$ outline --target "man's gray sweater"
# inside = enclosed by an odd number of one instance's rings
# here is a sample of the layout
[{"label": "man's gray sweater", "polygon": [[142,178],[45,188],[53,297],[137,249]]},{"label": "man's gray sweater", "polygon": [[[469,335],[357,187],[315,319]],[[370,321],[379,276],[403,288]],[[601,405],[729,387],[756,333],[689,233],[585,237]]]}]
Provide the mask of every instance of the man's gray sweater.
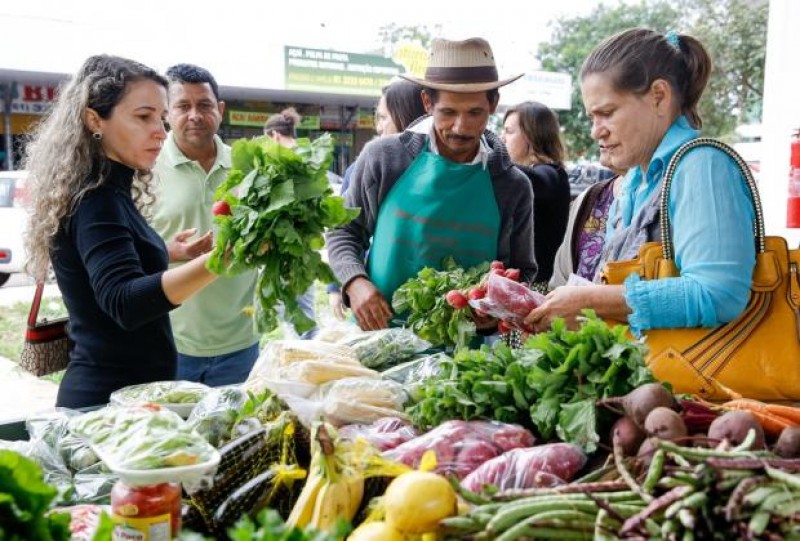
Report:
[{"label": "man's gray sweater", "polygon": [[[398,135],[381,138],[373,141],[364,148],[355,165],[350,186],[345,196],[347,206],[362,208],[359,216],[349,224],[331,231],[327,234],[327,247],[330,264],[344,291],[353,279],[360,276],[368,277],[365,260],[365,255],[376,226],[378,211],[382,202],[396,182],[426,146],[426,135],[406,130]],[[505,147],[493,133],[486,131],[484,135],[490,150],[487,164],[501,218],[499,235],[497,241],[497,258],[508,267],[521,269],[521,280],[530,281],[535,278],[537,267],[534,255],[533,228],[533,195],[529,179],[513,165]]]}]

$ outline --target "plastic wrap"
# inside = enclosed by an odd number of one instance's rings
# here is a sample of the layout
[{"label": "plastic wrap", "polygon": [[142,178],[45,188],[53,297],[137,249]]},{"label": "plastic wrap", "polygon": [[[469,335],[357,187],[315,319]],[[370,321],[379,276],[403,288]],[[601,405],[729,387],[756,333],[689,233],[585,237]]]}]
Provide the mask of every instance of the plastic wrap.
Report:
[{"label": "plastic wrap", "polygon": [[368,424],[384,417],[396,416],[408,420],[403,411],[403,406],[407,399],[407,395],[400,384],[390,380],[371,378],[356,377],[337,380],[321,386],[312,397],[322,403],[321,412],[327,421],[337,426],[352,424]]},{"label": "plastic wrap", "polygon": [[162,482],[181,482],[188,487],[197,486],[210,482],[220,458],[219,452],[175,413],[158,407],[126,407],[111,406],[70,419],[69,428],[72,433],[87,440],[93,449],[113,472],[130,485],[156,484]]},{"label": "plastic wrap", "polygon": [[344,426],[339,429],[339,437],[344,440],[354,441],[359,438],[363,438],[380,451],[387,451],[419,436],[419,432],[406,420],[396,417],[384,417],[371,424],[352,424]]},{"label": "plastic wrap", "polygon": [[60,409],[56,411],[32,416],[25,420],[30,439],[28,452],[24,455],[34,460],[42,467],[45,480],[59,489],[59,504],[84,503],[108,503],[111,489],[118,478],[102,462],[86,441],[69,432],[69,420],[81,414],[76,411],[65,409]]},{"label": "plastic wrap", "polygon": [[443,474],[454,474],[461,480],[483,463],[509,450],[520,447],[531,447],[535,441],[532,434],[521,426],[491,421],[464,421],[456,420],[446,422],[421,436],[408,441],[384,453],[385,457],[414,468],[418,467],[424,453],[429,450],[435,451],[436,459],[436,472]]},{"label": "plastic wrap", "polygon": [[336,320],[323,326],[314,337],[314,341],[324,342],[334,344],[347,339],[356,337],[364,332],[354,323],[346,321],[340,321]]},{"label": "plastic wrap", "polygon": [[303,397],[309,396],[316,386],[330,381],[347,377],[368,376],[377,377],[377,372],[362,366],[352,349],[347,346],[309,340],[278,340],[270,343],[262,351],[248,378],[243,387],[249,390],[258,390],[269,389],[279,394]]},{"label": "plastic wrap", "polygon": [[366,332],[343,339],[338,343],[352,348],[360,363],[367,367],[380,370],[393,366],[407,360],[431,347],[430,343],[420,338],[410,329],[400,328],[393,328]]},{"label": "plastic wrap", "polygon": [[184,418],[188,417],[194,407],[210,388],[201,383],[186,381],[157,381],[143,384],[139,384],[125,387],[111,393],[109,403],[113,405],[127,406],[142,403],[156,403],[179,414]]},{"label": "plastic wrap", "polygon": [[533,447],[513,449],[484,463],[463,479],[462,486],[474,492],[482,491],[487,485],[492,485],[499,490],[551,487],[570,482],[586,463],[587,457],[578,446],[567,443],[552,443]]},{"label": "plastic wrap", "polygon": [[444,353],[437,353],[432,355],[427,355],[407,362],[384,371],[380,374],[386,379],[390,379],[402,385],[412,402],[418,401],[418,397],[417,390],[423,381],[429,378],[441,376],[441,364],[443,360],[452,360],[451,357]]},{"label": "plastic wrap", "polygon": [[192,411],[186,422],[188,426],[202,436],[214,447],[219,447],[231,438],[231,433],[240,411],[249,398],[247,394],[240,386],[227,386],[210,389]]},{"label": "plastic wrap", "polygon": [[525,317],[535,308],[544,302],[546,296],[530,289],[525,285],[497,274],[490,274],[487,283],[486,297],[479,299],[473,299],[469,301],[471,307],[481,312],[501,320],[512,326],[528,332],[533,330],[524,323]]}]

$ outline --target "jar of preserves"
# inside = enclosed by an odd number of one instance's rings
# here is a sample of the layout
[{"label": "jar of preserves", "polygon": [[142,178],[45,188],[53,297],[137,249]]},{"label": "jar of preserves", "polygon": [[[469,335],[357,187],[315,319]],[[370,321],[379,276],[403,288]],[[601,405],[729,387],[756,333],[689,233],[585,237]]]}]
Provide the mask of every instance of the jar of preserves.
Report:
[{"label": "jar of preserves", "polygon": [[164,483],[142,486],[131,486],[119,480],[112,489],[111,495],[112,517],[115,523],[114,533],[112,537],[114,541],[170,541],[177,538],[180,532],[181,512],[181,486],[177,483]]}]

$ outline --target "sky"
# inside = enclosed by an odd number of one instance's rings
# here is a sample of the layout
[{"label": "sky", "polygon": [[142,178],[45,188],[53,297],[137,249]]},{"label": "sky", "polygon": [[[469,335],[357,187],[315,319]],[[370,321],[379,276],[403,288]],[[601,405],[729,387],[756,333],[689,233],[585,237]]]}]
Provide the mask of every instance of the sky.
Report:
[{"label": "sky", "polygon": [[[107,53],[128,56],[162,70],[175,62],[191,62],[209,68],[222,84],[249,86],[270,83],[270,69],[267,59],[282,58],[283,45],[295,45],[356,53],[372,51],[379,47],[378,28],[393,22],[399,26],[424,25],[443,37],[456,40],[479,35],[490,41],[502,77],[538,69],[533,53],[539,44],[549,38],[549,22],[560,16],[586,15],[598,3],[594,0],[536,0],[525,2],[506,0],[490,3],[473,0],[371,0],[309,0],[290,2],[271,0],[230,0],[219,2],[192,0],[40,0],[33,2],[17,1],[0,4],[0,25],[4,30],[5,49],[0,68],[73,73],[90,54]],[[605,4],[616,4],[621,0],[606,0]],[[272,51],[281,49],[277,58]]]}]

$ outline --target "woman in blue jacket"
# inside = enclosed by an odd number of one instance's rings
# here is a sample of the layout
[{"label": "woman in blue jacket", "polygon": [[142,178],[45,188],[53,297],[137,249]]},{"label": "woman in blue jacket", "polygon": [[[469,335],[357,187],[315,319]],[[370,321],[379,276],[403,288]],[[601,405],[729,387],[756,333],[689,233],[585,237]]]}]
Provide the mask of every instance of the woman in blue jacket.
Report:
[{"label": "woman in blue jacket", "polygon": [[[667,163],[681,145],[698,137],[702,122],[697,107],[712,70],[710,57],[701,43],[693,37],[670,32],[665,35],[645,28],[628,29],[605,40],[586,58],[581,71],[581,88],[585,109],[592,122],[592,137],[599,142],[602,157],[616,169],[629,170],[608,221],[604,261],[632,260],[644,242],[660,240],[659,221],[660,190]],[[633,274],[620,286],[560,287],[553,291],[542,305],[531,312],[526,320],[537,330],[547,329],[554,317],[564,317],[572,326],[583,308],[592,308],[602,317],[628,322],[635,335],[652,328],[712,327],[735,319],[746,306],[755,260],[753,237],[754,211],[743,177],[733,160],[720,150],[702,146],[687,153],[676,168],[668,203],[679,277],[646,281]]]}]

